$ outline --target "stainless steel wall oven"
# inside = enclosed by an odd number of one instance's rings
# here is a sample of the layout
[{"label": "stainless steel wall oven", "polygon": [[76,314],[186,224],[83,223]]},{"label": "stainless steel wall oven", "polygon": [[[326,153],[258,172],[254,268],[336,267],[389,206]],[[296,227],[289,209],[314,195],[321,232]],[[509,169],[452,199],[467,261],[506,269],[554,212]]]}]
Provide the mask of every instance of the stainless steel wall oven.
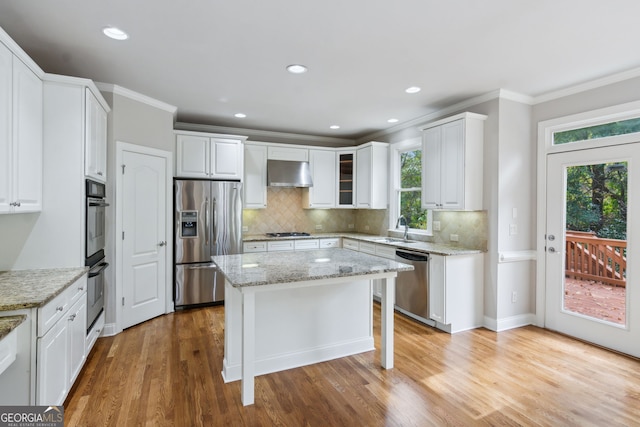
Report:
[{"label": "stainless steel wall oven", "polygon": [[91,328],[104,308],[104,271],[109,265],[105,260],[104,248],[105,244],[105,212],[108,205],[105,200],[106,193],[104,184],[87,179],[86,182],[86,230],[85,234],[86,244],[85,265],[90,268],[87,284],[88,284],[87,295],[87,333]]}]

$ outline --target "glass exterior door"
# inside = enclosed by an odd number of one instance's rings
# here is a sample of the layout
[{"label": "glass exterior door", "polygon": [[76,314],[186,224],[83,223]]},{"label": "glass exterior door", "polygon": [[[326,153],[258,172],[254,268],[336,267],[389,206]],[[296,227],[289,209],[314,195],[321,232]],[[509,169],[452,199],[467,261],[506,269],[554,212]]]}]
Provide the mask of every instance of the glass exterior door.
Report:
[{"label": "glass exterior door", "polygon": [[575,151],[549,155],[547,161],[546,297],[545,306],[545,323],[547,327],[603,346],[637,356],[640,354],[640,322],[631,315],[630,310],[640,307],[636,269],[638,259],[631,240],[640,235],[640,221],[632,214],[637,211],[637,199],[632,196],[640,191],[640,143],[610,147]]}]

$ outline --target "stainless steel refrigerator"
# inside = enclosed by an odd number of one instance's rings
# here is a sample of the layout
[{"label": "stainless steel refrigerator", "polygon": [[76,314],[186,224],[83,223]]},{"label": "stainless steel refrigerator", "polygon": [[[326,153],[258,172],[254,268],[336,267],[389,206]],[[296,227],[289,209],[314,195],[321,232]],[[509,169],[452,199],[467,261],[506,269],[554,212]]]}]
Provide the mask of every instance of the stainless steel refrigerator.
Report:
[{"label": "stainless steel refrigerator", "polygon": [[177,308],[220,302],[224,301],[224,281],[211,260],[211,256],[242,253],[242,183],[217,181],[175,179],[174,184],[174,205],[175,209],[174,226],[175,233],[174,270],[174,301]]}]

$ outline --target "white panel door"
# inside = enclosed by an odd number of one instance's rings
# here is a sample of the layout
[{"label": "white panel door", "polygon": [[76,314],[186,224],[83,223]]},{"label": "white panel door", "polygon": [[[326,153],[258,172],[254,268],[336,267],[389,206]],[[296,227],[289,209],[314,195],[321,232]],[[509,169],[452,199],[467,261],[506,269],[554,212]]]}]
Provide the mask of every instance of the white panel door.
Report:
[{"label": "white panel door", "polygon": [[167,260],[166,213],[168,201],[166,197],[167,158],[128,151],[123,151],[125,172],[122,178],[122,183],[123,265],[122,284],[123,328],[129,327],[164,313],[166,296],[166,264]]},{"label": "white panel door", "polygon": [[[640,211],[638,195],[640,191],[640,143],[551,154],[547,158],[546,278],[545,326],[550,329],[640,358],[640,318],[636,312],[640,310],[640,290],[637,285],[640,256],[635,243],[640,242]],[[606,228],[600,225],[616,224],[624,234],[617,238],[608,237]],[[612,223],[604,218],[616,219]]]}]

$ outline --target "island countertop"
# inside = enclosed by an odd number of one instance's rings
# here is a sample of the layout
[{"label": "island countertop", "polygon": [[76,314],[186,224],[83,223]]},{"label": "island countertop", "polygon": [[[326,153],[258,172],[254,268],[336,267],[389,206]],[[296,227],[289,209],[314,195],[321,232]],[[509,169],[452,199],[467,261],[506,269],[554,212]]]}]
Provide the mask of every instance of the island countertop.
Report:
[{"label": "island countertop", "polygon": [[413,266],[371,255],[346,249],[334,248],[320,250],[281,252],[266,252],[216,256],[211,257],[213,261],[232,286],[237,287],[256,286],[280,283],[288,283],[373,274],[385,272],[396,272],[413,270]]}]

